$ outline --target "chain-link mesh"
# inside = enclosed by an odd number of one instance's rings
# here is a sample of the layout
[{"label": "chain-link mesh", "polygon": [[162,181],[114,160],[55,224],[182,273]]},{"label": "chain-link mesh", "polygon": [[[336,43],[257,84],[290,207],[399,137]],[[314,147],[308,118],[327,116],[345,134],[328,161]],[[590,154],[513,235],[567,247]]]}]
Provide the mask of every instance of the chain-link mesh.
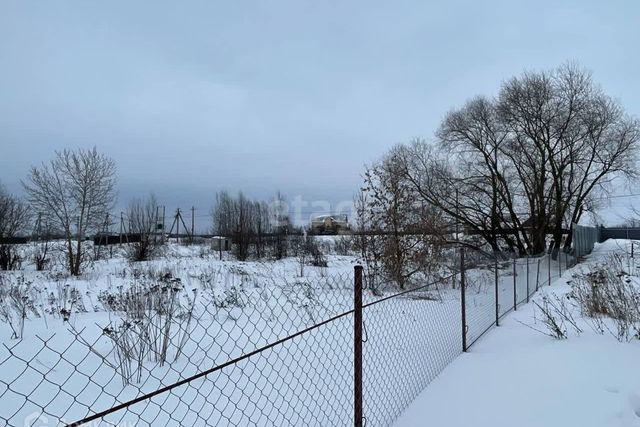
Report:
[{"label": "chain-link mesh", "polygon": [[468,250],[463,268],[465,275],[465,286],[466,343],[468,347],[472,345],[485,333],[495,325],[499,325],[501,320],[505,315],[530,301],[531,296],[541,287],[550,284],[559,277],[564,270],[571,266],[572,256],[565,253],[559,253],[555,261],[551,255],[536,257],[513,258],[512,254],[498,253],[491,254],[484,252]]},{"label": "chain-link mesh", "polygon": [[498,277],[498,293],[497,297],[498,309],[498,322],[507,314],[513,310],[515,306],[516,296],[516,290],[517,286],[514,286],[514,276],[515,278],[513,267],[513,260],[508,257],[499,257],[493,261],[497,265],[497,269],[496,273]]},{"label": "chain-link mesh", "polygon": [[72,423],[121,405],[121,409],[96,419],[103,425],[338,425],[352,418],[352,339],[353,275],[347,274],[313,279],[282,280],[278,286],[251,286],[248,282],[217,293],[185,289],[179,280],[167,277],[150,284],[139,284],[100,297],[108,312],[95,324],[82,324],[73,317],[64,322],[64,329],[46,338],[31,337],[0,348],[0,420],[9,425]]},{"label": "chain-link mesh", "polygon": [[464,259],[465,310],[466,318],[466,343],[469,347],[495,324],[496,318],[496,307],[497,301],[495,289],[496,266],[495,262],[496,258],[487,254],[480,252],[466,251],[466,255]]},{"label": "chain-link mesh", "polygon": [[535,281],[533,265],[532,258],[526,257],[528,258],[516,259],[513,260],[514,266],[514,280],[516,284],[516,308],[522,304],[527,303],[532,293],[532,287],[535,291],[535,284],[532,280],[532,277]]},{"label": "chain-link mesh", "polygon": [[[260,425],[351,425],[354,421],[354,329],[354,274],[292,279],[273,275],[270,285],[247,278],[223,289],[188,289],[180,280],[167,276],[135,283],[130,287],[102,293],[99,298],[106,311],[94,314],[95,323],[82,323],[82,316],[57,318],[65,326],[55,335],[38,334],[0,347],[0,418],[6,425],[56,424],[92,421],[102,425],[203,425],[229,426]],[[403,290],[391,285],[364,290],[362,377],[363,415],[368,426],[390,426],[415,397],[452,361],[540,288],[549,284],[566,269],[570,258],[561,253],[556,261],[549,256],[514,259],[506,255],[467,250],[456,261],[461,269],[448,277],[423,283],[415,282]]]},{"label": "chain-link mesh", "polygon": [[451,279],[445,279],[411,290],[398,293],[364,305],[363,318],[365,330],[365,341],[363,345],[363,392],[364,408],[363,413],[367,426],[390,426],[412,400],[454,359],[462,352],[461,341],[461,314],[459,293],[451,288]]}]

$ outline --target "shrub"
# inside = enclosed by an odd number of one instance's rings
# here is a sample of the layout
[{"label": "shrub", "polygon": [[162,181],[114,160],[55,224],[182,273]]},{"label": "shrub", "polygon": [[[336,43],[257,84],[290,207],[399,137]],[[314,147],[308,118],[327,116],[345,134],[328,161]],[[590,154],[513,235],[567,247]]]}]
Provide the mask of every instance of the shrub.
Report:
[{"label": "shrub", "polygon": [[344,256],[350,255],[352,253],[354,246],[353,240],[350,236],[340,235],[335,242],[335,250],[336,254]]},{"label": "shrub", "polygon": [[24,336],[24,331],[25,321],[31,313],[36,317],[41,317],[36,308],[34,293],[32,286],[32,282],[25,280],[24,276],[0,276],[0,320],[8,324],[12,331],[11,338],[20,339]]},{"label": "shrub", "polygon": [[[611,255],[603,264],[599,265],[593,270],[587,273],[575,275],[572,285],[572,290],[569,297],[575,300],[579,306],[583,315],[589,319],[594,330],[600,333],[609,332],[620,341],[627,341],[634,337],[640,339],[640,292],[623,267],[625,263],[620,255]],[[606,319],[612,319],[614,324],[613,329]]]},{"label": "shrub", "polygon": [[[180,279],[175,277],[170,273],[166,273],[157,281],[140,279],[127,289],[120,288],[117,292],[103,292],[97,297],[107,310],[118,314],[121,319],[103,328],[103,335],[109,338],[113,344],[116,361],[115,365],[126,385],[133,379],[138,382],[142,381],[143,362],[150,358],[162,367],[169,357],[169,349],[174,349],[173,361],[178,360],[189,337],[194,310],[197,298],[197,290],[192,290],[192,296],[185,292]],[[185,302],[179,297],[183,295]]]}]

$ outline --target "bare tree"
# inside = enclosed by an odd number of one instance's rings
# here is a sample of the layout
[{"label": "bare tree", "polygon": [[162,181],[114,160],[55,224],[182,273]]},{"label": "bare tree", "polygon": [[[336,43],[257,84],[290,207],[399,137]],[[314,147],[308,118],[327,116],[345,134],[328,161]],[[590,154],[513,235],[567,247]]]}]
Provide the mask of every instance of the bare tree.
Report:
[{"label": "bare tree", "polygon": [[354,204],[356,215],[356,233],[354,246],[358,252],[365,269],[364,270],[367,287],[372,290],[375,294],[379,294],[381,285],[380,281],[382,268],[382,252],[383,248],[380,243],[381,237],[376,232],[377,227],[372,210],[370,208],[370,197],[366,186],[358,192],[354,198]]},{"label": "bare tree", "polygon": [[113,205],[115,198],[115,162],[107,156],[98,153],[95,147],[89,150],[65,150],[56,154],[53,160],[38,167],[32,167],[26,180],[23,185],[35,210],[44,213],[55,228],[63,231],[68,269],[72,275],[80,275],[84,257],[82,244],[88,233],[97,229]]},{"label": "bare tree", "polygon": [[602,92],[593,82],[588,72],[573,64],[568,64],[551,71],[527,72],[504,83],[497,98],[477,97],[447,115],[437,133],[438,145],[417,141],[408,146],[392,149],[391,153],[401,153],[404,174],[415,190],[416,196],[479,235],[495,250],[501,250],[503,244],[522,255],[528,253],[536,254],[545,251],[547,233],[553,233],[554,253],[558,252],[566,230],[565,249],[570,246],[573,225],[593,206],[594,194],[607,190],[609,182],[615,177],[635,178],[638,145],[640,141],[640,125],[637,119],[628,117],[620,105]]},{"label": "bare tree", "polygon": [[266,202],[254,201],[247,198],[241,191],[235,199],[224,190],[216,194],[216,202],[213,212],[213,232],[220,235],[233,238],[235,255],[240,260],[245,260],[251,255],[261,258],[266,255],[265,247],[268,241],[267,236],[272,230],[271,212]]},{"label": "bare tree", "polygon": [[135,199],[131,201],[127,209],[127,215],[129,227],[129,233],[135,235],[135,242],[129,245],[129,258],[133,261],[145,261],[154,257],[157,253],[162,243],[157,234],[158,214],[158,204],[155,196],[152,194],[145,199]]},{"label": "bare tree", "polygon": [[21,259],[15,245],[10,242],[10,239],[17,237],[21,233],[26,233],[27,224],[31,218],[29,207],[27,204],[16,196],[8,193],[0,182],[0,239],[7,239],[6,243],[0,243],[0,270],[12,270],[20,267]]},{"label": "bare tree", "polygon": [[515,166],[521,166],[524,157],[523,177],[534,177],[535,184],[531,192],[539,207],[535,220],[539,222],[546,222],[552,230],[554,239],[554,252],[559,251],[564,228],[569,228],[569,234],[564,246],[570,246],[572,225],[579,221],[589,197],[593,191],[604,186],[614,176],[634,177],[638,145],[640,141],[640,126],[637,119],[628,117],[619,103],[610,98],[592,81],[590,73],[576,65],[569,63],[549,72],[525,73],[520,77],[515,77],[504,84],[499,97],[497,107],[502,121],[508,130],[509,152]]},{"label": "bare tree", "polygon": [[216,194],[215,204],[212,213],[213,222],[212,227],[212,232],[222,236],[231,237],[236,227],[236,215],[235,211],[236,207],[232,196],[226,191],[221,191]]},{"label": "bare tree", "polygon": [[[512,238],[507,235],[505,229],[519,224],[517,215],[513,221],[509,212],[513,211],[512,202],[507,202],[509,191],[506,187],[510,185],[509,178],[494,176],[481,160],[473,160],[473,152],[468,149],[459,156],[456,148],[432,145],[417,139],[412,144],[405,146],[403,151],[404,173],[406,178],[411,184],[416,199],[425,205],[434,208],[444,216],[441,220],[448,223],[461,225],[465,229],[480,235],[491,247],[494,251],[501,249],[500,244],[502,240],[512,249],[525,253],[526,235],[518,234]],[[493,185],[498,181],[498,191]],[[498,180],[505,180],[502,185]]]},{"label": "bare tree", "polygon": [[[449,112],[437,133],[441,149],[447,154],[440,159],[447,163],[453,174],[455,190],[449,193],[448,206],[457,218],[482,235],[488,242],[494,251],[499,250],[499,238],[503,238],[510,247],[524,253],[529,243],[528,235],[520,232],[515,232],[512,239],[504,232],[505,228],[521,230],[522,225],[516,210],[521,201],[518,195],[521,189],[515,175],[517,171],[503,154],[507,139],[506,127],[500,122],[495,103],[485,97],[477,97],[466,103],[460,110]],[[439,197],[430,197],[431,201],[438,203]],[[419,157],[422,150],[414,144]]]},{"label": "bare tree", "polygon": [[[437,211],[417,197],[416,189],[406,172],[407,168],[406,148],[402,146],[396,146],[379,162],[366,169],[364,177],[365,182],[359,202],[366,205],[358,211],[364,211],[364,218],[369,224],[372,230],[363,234],[378,234],[377,243],[382,250],[381,264],[386,277],[401,288],[405,288],[408,281],[416,274],[429,275],[436,260],[434,248],[443,242],[443,237],[447,231],[446,225]],[[368,236],[363,236],[361,249],[372,250]]]},{"label": "bare tree", "polygon": [[412,275],[413,271],[407,271],[409,256],[408,251],[413,244],[405,233],[413,220],[413,206],[411,202],[409,189],[401,173],[402,166],[399,162],[398,148],[392,150],[382,160],[365,171],[365,186],[370,196],[370,202],[369,207],[373,221],[381,232],[385,233],[384,257],[383,257],[385,269],[390,279],[397,283],[400,287],[404,289],[406,279]]},{"label": "bare tree", "polygon": [[271,241],[273,248],[273,257],[278,260],[284,258],[288,255],[288,236],[293,228],[290,220],[287,203],[284,195],[278,191],[272,203],[271,210],[271,220],[273,237]]},{"label": "bare tree", "polygon": [[50,261],[49,254],[50,248],[50,240],[54,239],[55,232],[50,223],[42,214],[38,214],[34,230],[34,234],[32,237],[32,260],[37,271],[42,271],[46,268]]}]

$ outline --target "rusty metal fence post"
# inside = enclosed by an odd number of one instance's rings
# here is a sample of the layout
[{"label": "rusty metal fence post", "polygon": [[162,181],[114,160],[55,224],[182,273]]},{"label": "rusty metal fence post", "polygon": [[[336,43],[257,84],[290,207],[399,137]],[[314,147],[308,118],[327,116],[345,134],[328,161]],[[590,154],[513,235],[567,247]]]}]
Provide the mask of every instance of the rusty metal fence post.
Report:
[{"label": "rusty metal fence post", "polygon": [[561,260],[562,254],[559,250],[557,255],[558,261],[559,273],[559,277],[563,276],[562,275],[562,265]]},{"label": "rusty metal fence post", "polygon": [[495,320],[496,326],[499,326],[499,279],[498,262],[498,258],[496,253],[494,253],[494,265],[495,273],[494,277],[495,281]]},{"label": "rusty metal fence post", "polygon": [[363,370],[362,347],[363,340],[362,295],[362,277],[363,267],[359,265],[354,267],[354,427],[363,427]]},{"label": "rusty metal fence post", "polygon": [[464,252],[464,248],[460,248],[460,278],[461,300],[461,312],[462,334],[462,348],[463,352],[467,352],[467,333],[466,310],[466,279],[465,275]]},{"label": "rusty metal fence post", "polygon": [[514,257],[513,264],[513,301],[514,311],[517,310],[517,261]]},{"label": "rusty metal fence post", "polygon": [[527,304],[529,303],[529,299],[530,285],[529,281],[530,271],[529,265],[530,261],[530,257],[527,253],[526,262],[527,262],[526,269],[526,300]]}]

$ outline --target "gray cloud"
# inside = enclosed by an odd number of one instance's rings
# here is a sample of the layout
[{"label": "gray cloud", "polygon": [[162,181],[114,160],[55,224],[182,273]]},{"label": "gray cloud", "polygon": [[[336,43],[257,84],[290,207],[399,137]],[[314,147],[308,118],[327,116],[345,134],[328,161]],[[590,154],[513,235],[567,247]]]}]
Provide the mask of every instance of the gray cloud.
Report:
[{"label": "gray cloud", "polygon": [[633,114],[640,113],[640,89],[637,84],[640,5],[636,2],[552,1],[521,3],[503,1],[401,2],[282,1],[240,2],[97,1],[51,2],[3,1],[0,14],[0,179],[15,191],[28,166],[49,158],[55,149],[93,145],[117,159],[122,199],[153,190],[170,205],[188,203],[207,210],[216,189],[245,190],[254,195],[267,197],[278,188],[288,194],[336,201],[349,198],[360,182],[361,165],[380,156],[390,145],[419,136],[430,138],[445,112],[477,93],[495,94],[502,80],[525,69],[551,68],[567,60],[576,60],[594,71],[595,78]]}]

